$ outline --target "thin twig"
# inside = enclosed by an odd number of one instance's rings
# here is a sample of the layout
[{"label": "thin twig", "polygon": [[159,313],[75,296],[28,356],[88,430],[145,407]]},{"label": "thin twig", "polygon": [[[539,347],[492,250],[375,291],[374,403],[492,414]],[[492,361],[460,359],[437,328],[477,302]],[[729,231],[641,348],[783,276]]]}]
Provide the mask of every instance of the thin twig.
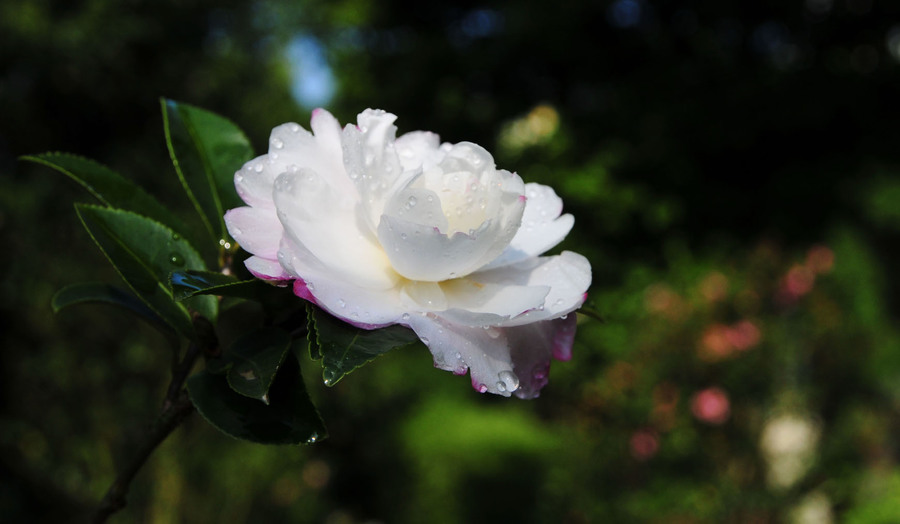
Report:
[{"label": "thin twig", "polygon": [[127,494],[132,480],[159,444],[163,442],[175,428],[193,412],[194,407],[187,393],[183,386],[201,351],[197,344],[191,343],[184,357],[174,371],[164,402],[162,412],[150,429],[147,437],[132,457],[119,472],[116,478],[104,496],[93,518],[94,523],[104,523],[113,514],[125,507]]},{"label": "thin twig", "polygon": [[193,411],[194,407],[187,394],[186,390],[182,390],[175,401],[170,404],[153,425],[146,439],[129,462],[124,466],[103,498],[93,519],[94,523],[104,523],[114,513],[125,507],[127,494],[132,480],[159,444],[164,441],[173,430]]}]

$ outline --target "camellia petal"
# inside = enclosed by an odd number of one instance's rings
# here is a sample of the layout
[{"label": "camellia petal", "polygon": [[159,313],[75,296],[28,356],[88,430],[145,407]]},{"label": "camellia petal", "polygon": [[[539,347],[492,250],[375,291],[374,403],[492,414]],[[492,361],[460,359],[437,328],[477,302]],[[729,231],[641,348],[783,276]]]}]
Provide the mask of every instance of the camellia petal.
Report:
[{"label": "camellia petal", "polygon": [[591,279],[590,265],[586,258],[579,254],[567,251],[557,256],[532,258],[522,262],[476,273],[471,276],[484,284],[531,286],[546,286],[550,288],[542,306],[500,323],[503,326],[516,326],[559,317],[575,310],[583,304]]},{"label": "camellia petal", "polygon": [[514,372],[507,338],[502,330],[495,328],[470,327],[452,323],[435,315],[412,316],[406,322],[433,353],[435,367],[461,375],[469,371],[473,388],[482,393],[488,392],[509,397],[519,386],[519,379]]},{"label": "camellia petal", "polygon": [[567,214],[561,216],[562,206],[562,201],[550,187],[539,184],[531,183],[525,185],[527,201],[522,219],[522,224],[515,236],[503,253],[483,269],[489,269],[518,262],[543,253],[560,243],[570,231],[574,224],[574,216]]},{"label": "camellia petal", "polygon": [[243,207],[230,210],[225,215],[226,224],[230,235],[247,251],[255,255],[272,260],[276,260],[281,238],[283,234],[283,228],[275,215],[268,210],[250,207]]},{"label": "camellia petal", "polygon": [[273,129],[267,154],[248,162],[235,176],[236,189],[248,206],[229,211],[225,219],[232,236],[252,255],[245,263],[254,275],[273,282],[294,281],[294,293],[352,324],[369,330],[396,323],[410,327],[431,350],[436,366],[460,374],[468,372],[477,391],[533,399],[546,383],[550,358],[567,359],[571,354],[575,315],[568,315],[582,304],[591,279],[590,263],[572,251],[549,257],[537,257],[560,242],[572,227],[572,215],[562,215],[562,201],[550,187],[524,183],[518,175],[497,168],[490,153],[473,143],[441,144],[437,134],[421,131],[396,136],[395,115],[379,110],[366,110],[342,130],[330,112],[316,109],[311,120],[312,133],[290,123]]},{"label": "camellia petal", "polygon": [[571,349],[574,339],[576,319],[574,314],[563,318],[538,322],[504,329],[511,349],[513,369],[519,379],[519,387],[515,392],[516,396],[524,399],[537,397],[541,389],[548,383],[551,356],[559,360],[568,360],[571,356]]}]

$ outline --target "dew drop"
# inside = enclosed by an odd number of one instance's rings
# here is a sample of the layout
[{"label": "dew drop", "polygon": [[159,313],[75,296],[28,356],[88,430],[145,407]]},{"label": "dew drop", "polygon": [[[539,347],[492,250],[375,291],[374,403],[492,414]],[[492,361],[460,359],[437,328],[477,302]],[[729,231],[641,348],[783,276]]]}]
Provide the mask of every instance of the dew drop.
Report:
[{"label": "dew drop", "polygon": [[401,320],[406,321],[408,321],[410,317],[411,316],[407,313],[403,313],[401,316]]},{"label": "dew drop", "polygon": [[484,328],[486,333],[490,338],[495,339],[499,337],[501,333],[501,332],[498,328],[491,326],[485,326]]},{"label": "dew drop", "polygon": [[558,299],[554,302],[554,306],[561,306],[563,303],[564,302],[563,299]]},{"label": "dew drop", "polygon": [[346,303],[343,299],[339,299],[338,302],[339,306],[343,309],[344,308],[346,308]]},{"label": "dew drop", "polygon": [[243,180],[243,175],[239,174],[236,174],[235,177],[235,182],[237,183],[241,183]]},{"label": "dew drop", "polygon": [[184,266],[185,262],[182,256],[178,253],[172,251],[169,258],[170,263],[174,265],[179,267]]},{"label": "dew drop", "polygon": [[559,318],[563,320],[564,320],[568,318],[568,315],[563,315]]},{"label": "dew drop", "polygon": [[258,173],[260,173],[263,171],[264,167],[261,163],[258,163],[253,166],[253,170]]},{"label": "dew drop", "polygon": [[410,196],[407,201],[406,207],[409,209],[410,208],[414,207],[417,203],[417,198],[414,196]]},{"label": "dew drop", "polygon": [[306,286],[309,291],[313,291],[315,290],[315,286],[313,282],[311,281],[306,281]]},{"label": "dew drop", "polygon": [[498,375],[500,382],[498,382],[498,387],[502,391],[508,391],[512,392],[519,388],[519,379],[516,374],[510,370],[501,371]]},{"label": "dew drop", "polygon": [[479,384],[476,388],[476,389],[479,393],[483,393],[487,392],[488,389],[486,385],[484,384]]},{"label": "dew drop", "polygon": [[432,195],[428,195],[426,198],[427,202],[432,203],[434,201],[434,197]]},{"label": "dew drop", "polygon": [[291,123],[289,126],[289,130],[294,133],[300,132],[299,131],[301,126],[295,123]]},{"label": "dew drop", "polygon": [[401,239],[406,240],[408,237],[409,236],[405,233],[403,233],[399,236],[401,236]]},{"label": "dew drop", "polygon": [[428,345],[430,341],[429,340],[427,337],[420,337],[421,341],[426,345]]}]

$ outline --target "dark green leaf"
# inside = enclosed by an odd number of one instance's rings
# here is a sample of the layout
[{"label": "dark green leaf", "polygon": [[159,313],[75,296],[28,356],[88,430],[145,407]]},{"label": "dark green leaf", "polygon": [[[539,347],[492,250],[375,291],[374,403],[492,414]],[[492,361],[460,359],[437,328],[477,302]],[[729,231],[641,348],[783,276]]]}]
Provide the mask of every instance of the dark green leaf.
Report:
[{"label": "dark green leaf", "polygon": [[170,211],[140,187],[109,168],[92,160],[74,155],[62,153],[48,153],[21,157],[21,159],[38,163],[54,169],[69,177],[82,186],[101,202],[109,207],[128,210],[155,220],[181,233],[185,233],[185,227]]},{"label": "dark green leaf", "polygon": [[289,350],[291,342],[290,335],[282,329],[271,327],[256,330],[241,337],[234,342],[223,355],[222,360],[232,363],[228,366],[227,381],[233,390],[242,395],[269,403],[268,393],[277,372]]},{"label": "dark green leaf", "polygon": [[[136,295],[157,315],[182,334],[193,336],[194,332],[190,316],[185,306],[174,301],[169,286],[169,274],[174,270],[183,268],[205,270],[203,261],[190,244],[167,227],[146,217],[126,211],[76,203],[78,216],[93,239]],[[217,303],[215,297],[198,297],[193,305],[200,314],[211,320],[215,319],[217,312]]]},{"label": "dark green leaf", "polygon": [[222,432],[239,439],[268,444],[284,444],[313,443],[326,437],[327,433],[321,418],[309,398],[302,380],[296,359],[288,358],[282,365],[269,392],[270,404],[266,405],[258,401],[236,393],[230,387],[225,377],[204,371],[196,374],[187,381],[188,390],[192,401],[204,418]]},{"label": "dark green leaf", "polygon": [[228,238],[224,220],[224,211],[243,205],[235,190],[233,181],[235,172],[253,156],[252,147],[244,134],[235,124],[216,114],[185,104],[162,98],[161,103],[167,144],[174,167],[189,198],[195,207],[214,241]]},{"label": "dark green leaf", "polygon": [[162,332],[166,337],[172,341],[176,339],[174,331],[155,313],[143,302],[132,294],[120,288],[104,283],[80,283],[68,286],[60,290],[53,296],[51,304],[55,313],[68,306],[87,303],[104,303],[117,306],[127,310],[144,320]]},{"label": "dark green leaf", "polygon": [[191,271],[174,271],[171,276],[171,284],[175,300],[182,300],[197,295],[208,295],[227,296],[257,300],[263,300],[273,286],[257,279],[245,280],[240,280],[233,276],[215,272],[199,271],[189,270]]},{"label": "dark green leaf", "polygon": [[308,309],[309,324],[310,353],[313,359],[321,358],[323,367],[323,377],[325,385],[332,386],[347,374],[387,352],[393,349],[418,343],[418,338],[412,330],[401,326],[394,326],[373,330],[360,329],[340,320],[310,305]]}]

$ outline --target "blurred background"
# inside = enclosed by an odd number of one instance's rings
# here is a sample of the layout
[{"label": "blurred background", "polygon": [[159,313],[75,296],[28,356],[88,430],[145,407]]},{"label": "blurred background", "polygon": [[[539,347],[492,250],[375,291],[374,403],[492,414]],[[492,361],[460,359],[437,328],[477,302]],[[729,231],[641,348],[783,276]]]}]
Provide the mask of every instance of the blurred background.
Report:
[{"label": "blurred background", "polygon": [[327,390],[313,362],[303,369],[332,437],[313,447],[267,447],[232,440],[194,416],[159,448],[133,483],[128,506],[111,522],[864,522],[900,521],[900,335],[897,328],[900,299],[900,104],[900,3],[883,0],[676,0],[429,2],[390,0],[3,0],[0,7],[0,240],[6,247],[0,287],[0,514],[11,522],[63,522],[93,507],[111,482],[117,460],[157,413],[167,384],[170,355],[161,336],[115,309],[90,305],[51,314],[52,293],[71,282],[120,280],[77,222],[71,203],[91,199],[81,188],[46,168],[17,161],[19,155],[61,150],[97,159],[140,183],[166,203],[190,213],[168,159],[157,98],[164,96],[217,111],[244,127],[258,152],[265,152],[269,129],[288,120],[307,125],[311,108],[325,106],[346,123],[367,106],[395,112],[401,132],[430,129],[448,141],[472,140],[494,152],[498,165],[555,188],[577,223],[563,247],[588,255],[595,274],[589,300],[605,322],[581,317],[573,361],[555,364],[541,398],[526,402],[476,394],[467,379],[434,369],[426,351],[391,352]]}]

